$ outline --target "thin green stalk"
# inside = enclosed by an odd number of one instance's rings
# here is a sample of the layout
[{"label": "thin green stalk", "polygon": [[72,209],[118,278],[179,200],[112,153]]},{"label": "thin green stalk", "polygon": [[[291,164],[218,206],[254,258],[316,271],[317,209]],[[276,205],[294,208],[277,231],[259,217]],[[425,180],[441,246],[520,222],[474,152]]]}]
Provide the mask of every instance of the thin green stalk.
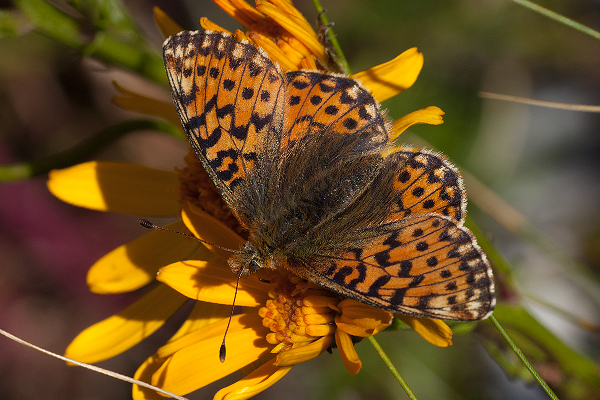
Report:
[{"label": "thin green stalk", "polygon": [[596,39],[600,40],[600,32],[594,30],[588,27],[568,18],[561,15],[548,9],[531,2],[527,0],[510,0],[539,13],[547,17],[555,20],[561,23],[579,31],[580,32],[588,35]]},{"label": "thin green stalk", "polygon": [[101,131],[95,135],[72,148],[63,152],[39,159],[25,162],[4,165],[0,165],[0,182],[17,181],[48,173],[51,169],[65,168],[86,160],[93,154],[128,133],[139,130],[155,130],[169,133],[176,136],[180,136],[182,134],[170,123],[162,121],[140,120],[133,120],[120,123],[109,127]]},{"label": "thin green stalk", "polygon": [[[351,74],[351,70],[346,58],[340,45],[336,37],[332,28],[328,27],[326,31],[327,38],[330,44],[334,51],[334,54],[331,54],[332,57],[337,66],[341,69],[343,73],[349,75]],[[319,0],[313,0],[314,6],[319,15],[319,18],[323,26],[327,27],[330,23],[330,22]]]},{"label": "thin green stalk", "polygon": [[537,372],[531,364],[506,331],[500,324],[496,318],[492,314],[489,318],[490,321],[498,331],[513,351],[525,366],[530,373],[552,400],[559,400],[557,396],[548,385]]},{"label": "thin green stalk", "polygon": [[382,359],[406,393],[411,400],[418,400],[417,398],[406,382],[400,374],[387,355],[373,336],[369,336],[368,338],[371,343]]}]

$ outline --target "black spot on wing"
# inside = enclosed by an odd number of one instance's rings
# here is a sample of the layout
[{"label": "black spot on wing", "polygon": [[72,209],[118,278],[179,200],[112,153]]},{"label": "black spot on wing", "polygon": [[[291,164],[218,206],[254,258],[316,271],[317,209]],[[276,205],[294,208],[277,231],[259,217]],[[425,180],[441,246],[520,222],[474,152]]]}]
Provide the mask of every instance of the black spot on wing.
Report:
[{"label": "black spot on wing", "polygon": [[345,277],[353,273],[353,268],[349,266],[345,266],[341,268],[333,275],[332,280],[337,283],[343,286],[345,285]]},{"label": "black spot on wing", "polygon": [[356,266],[356,270],[359,274],[359,276],[350,281],[346,286],[349,289],[354,290],[358,284],[363,283],[366,277],[366,266],[362,263],[360,263]]},{"label": "black spot on wing", "polygon": [[253,113],[251,117],[250,122],[255,126],[258,131],[262,130],[266,125],[270,124],[273,120],[273,115],[271,114],[267,114],[263,117],[261,118],[257,113]]},{"label": "black spot on wing", "polygon": [[376,297],[380,297],[379,289],[380,290],[382,286],[383,286],[389,282],[392,276],[386,275],[378,277],[373,284],[370,285],[369,290],[366,294],[366,296]]}]

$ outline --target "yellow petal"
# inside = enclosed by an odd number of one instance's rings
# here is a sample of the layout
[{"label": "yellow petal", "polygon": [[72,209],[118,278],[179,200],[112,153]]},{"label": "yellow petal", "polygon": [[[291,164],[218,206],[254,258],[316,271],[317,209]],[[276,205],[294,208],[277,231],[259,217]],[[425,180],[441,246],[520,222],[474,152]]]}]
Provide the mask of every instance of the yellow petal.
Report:
[{"label": "yellow petal", "polygon": [[431,106],[426,108],[412,112],[393,122],[392,127],[392,133],[390,138],[390,142],[394,140],[409,127],[416,124],[423,124],[438,125],[443,123],[443,118],[444,112],[439,108],[435,106]]},{"label": "yellow petal", "polygon": [[446,347],[452,345],[452,330],[443,321],[435,319],[418,318],[400,314],[396,314],[395,316],[405,322],[414,330],[426,340],[432,344],[441,347]]},{"label": "yellow petal", "polygon": [[[188,259],[193,254],[197,260],[199,250],[205,252],[207,257],[211,256],[211,252],[198,242],[174,233],[157,230],[151,230],[150,232],[129,243],[119,247],[99,259],[89,270],[87,276],[87,284],[92,292],[100,294],[122,293],[132,291],[140,288],[154,280],[159,268],[177,261]],[[181,221],[166,225],[166,228],[181,232],[190,233]]]},{"label": "yellow petal", "polygon": [[308,23],[305,23],[302,18],[284,13],[281,9],[274,5],[267,3],[258,1],[256,8],[259,11],[272,18],[273,20],[301,42],[320,60],[327,61],[328,57],[324,48],[319,41],[317,36]]},{"label": "yellow petal", "polygon": [[288,56],[269,38],[256,32],[249,32],[249,39],[251,39],[253,43],[261,48],[268,54],[270,59],[278,64],[284,72],[298,70],[298,65],[288,58]]},{"label": "yellow petal", "polygon": [[153,14],[155,23],[165,39],[170,36],[175,34],[183,30],[179,24],[178,24],[172,19],[163,11],[159,7],[155,6],[153,8]]},{"label": "yellow petal", "polygon": [[[188,335],[193,332],[206,332],[208,325],[212,326],[216,323],[229,320],[229,316],[231,315],[231,304],[221,304],[209,303],[202,301],[196,301],[192,311],[185,321],[173,336],[169,339],[169,343],[176,342],[183,337]],[[217,333],[222,335],[225,330],[225,326]],[[233,331],[236,327],[228,327]],[[198,341],[197,336],[193,341]]]},{"label": "yellow petal", "polygon": [[214,3],[234,18],[244,26],[249,28],[255,24],[265,19],[265,17],[253,8],[244,0],[213,0]]},{"label": "yellow petal", "polygon": [[315,358],[327,349],[334,340],[334,335],[327,335],[307,345],[302,346],[279,352],[274,363],[277,366],[291,366]]},{"label": "yellow petal", "polygon": [[312,37],[317,37],[311,25],[305,18],[301,12],[296,8],[293,5],[291,0],[266,0],[274,5],[294,20],[296,24],[301,26],[305,31],[309,32]]},{"label": "yellow petal", "polygon": [[338,328],[343,330],[347,333],[354,336],[366,337],[371,336],[387,328],[391,324],[393,317],[392,313],[384,310],[361,303],[351,299],[345,299],[339,303],[337,307],[341,310],[341,314],[337,315],[335,320]]},{"label": "yellow petal", "polygon": [[207,18],[205,17],[201,17],[200,20],[201,27],[205,30],[215,31],[220,32],[228,33],[231,34],[231,32],[211,21]]},{"label": "yellow petal", "polygon": [[304,315],[303,320],[307,324],[308,324],[306,333],[313,336],[318,336],[313,332],[308,329],[313,325],[317,325],[324,324],[330,326],[334,321],[336,313],[332,312],[331,313],[325,312],[327,313],[319,313]]},{"label": "yellow petal", "polygon": [[[216,317],[216,321],[197,330],[188,333],[176,339],[172,339],[166,344],[160,347],[154,356],[165,359],[179,351],[200,342],[215,338],[220,338],[222,340],[229,323],[229,329],[227,332],[228,338],[229,335],[249,328],[258,323],[257,320],[258,317],[255,308],[254,312],[246,314],[239,314],[231,318],[231,322],[229,322],[229,317],[231,313],[231,309],[229,309],[229,313],[221,318]],[[265,334],[269,331],[263,327],[258,329]],[[229,345],[229,341],[227,341],[226,345]]]},{"label": "yellow petal", "polygon": [[239,29],[237,29],[234,34],[234,38],[235,38],[237,42],[241,42],[244,40],[249,40],[245,33]]},{"label": "yellow petal", "polygon": [[193,343],[170,356],[153,375],[152,384],[157,385],[166,390],[179,394],[185,394],[204,386],[236,371],[254,361],[264,354],[268,353],[271,346],[264,339],[265,329],[262,325],[261,318],[256,314],[250,315],[237,315],[233,319],[245,321],[247,328],[241,330],[229,332],[226,339],[227,356],[224,363],[220,362],[219,351],[223,337],[222,335],[214,336],[208,339]]},{"label": "yellow petal", "polygon": [[302,59],[302,69],[312,70],[316,70],[317,69],[316,62],[316,58],[313,56],[310,57]]},{"label": "yellow petal", "polygon": [[233,384],[218,391],[213,398],[215,400],[244,400],[250,398],[267,389],[284,376],[293,367],[277,367],[273,365],[272,361],[268,361],[241,380]]},{"label": "yellow petal", "polygon": [[314,56],[306,46],[300,41],[295,37],[290,35],[285,31],[281,36],[281,40],[285,41],[290,47],[304,58],[305,57]]},{"label": "yellow petal", "polygon": [[302,64],[303,55],[293,48],[286,41],[279,39],[281,40],[277,40],[277,46],[289,61],[295,66],[294,70],[298,69]]},{"label": "yellow petal", "polygon": [[382,64],[352,75],[353,78],[357,79],[365,86],[369,89],[375,99],[380,102],[390,98],[412,86],[416,80],[420,72],[423,65],[423,54],[418,52],[416,48],[411,48],[398,56],[394,59]]},{"label": "yellow petal", "polygon": [[[335,325],[325,324],[311,324],[306,327],[306,334],[314,337],[325,336],[329,335],[334,334],[336,329]],[[324,315],[322,319],[327,319]],[[308,317],[307,320],[311,320]],[[308,323],[308,321],[304,321]]]},{"label": "yellow petal", "polygon": [[[224,262],[212,262],[192,260],[178,262],[160,269],[157,279],[186,296],[197,300],[221,304],[231,305],[234,299],[237,278]],[[264,304],[268,298],[267,293],[270,285],[261,282],[254,276],[246,276],[241,279],[235,302],[237,306],[256,307]]]},{"label": "yellow petal", "polygon": [[148,115],[161,117],[166,120],[170,121],[175,127],[181,127],[181,123],[175,108],[171,102],[167,102],[152,98],[130,91],[113,80],[112,82],[115,87],[120,93],[120,95],[114,96],[111,101],[116,105],[124,109]]},{"label": "yellow petal", "polygon": [[[165,360],[163,359],[159,359],[153,355],[142,363],[134,375],[135,379],[145,382],[150,382],[154,373],[161,367]],[[139,386],[134,384],[132,388],[132,396],[133,400],[165,400],[165,397],[160,395],[155,391],[151,389]]]},{"label": "yellow petal", "polygon": [[49,173],[48,187],[52,194],[64,201],[74,205],[97,210],[158,217],[167,217],[178,216],[180,208],[177,191],[179,182],[175,173],[132,164],[112,162],[88,162],[60,170],[54,170]]},{"label": "yellow petal", "polygon": [[339,350],[340,356],[344,365],[349,373],[352,375],[354,375],[358,373],[362,367],[362,363],[360,360],[352,342],[352,338],[345,332],[337,328],[335,335],[336,344]]},{"label": "yellow petal", "polygon": [[[219,220],[203,211],[199,208],[188,202],[186,202],[183,207],[181,214],[182,220],[191,232],[197,237],[208,242],[233,250],[238,250],[245,242],[241,237]],[[205,244],[209,249],[223,260],[227,260],[233,253],[210,244]]]},{"label": "yellow petal", "polygon": [[[338,297],[334,297],[332,292],[332,296],[322,295],[320,292],[318,295],[312,294],[307,294],[303,299],[303,305],[307,307],[318,308],[325,308],[325,307],[329,308],[337,306],[340,301]],[[303,313],[307,313],[307,310],[303,309]],[[337,312],[338,310],[334,310]]]},{"label": "yellow petal", "polygon": [[185,302],[187,298],[174,291],[167,286],[160,284],[121,312],[91,326],[80,333],[67,348],[65,356],[80,361],[90,363],[94,363],[117,355],[132,347],[161,327],[167,319],[173,315]]}]

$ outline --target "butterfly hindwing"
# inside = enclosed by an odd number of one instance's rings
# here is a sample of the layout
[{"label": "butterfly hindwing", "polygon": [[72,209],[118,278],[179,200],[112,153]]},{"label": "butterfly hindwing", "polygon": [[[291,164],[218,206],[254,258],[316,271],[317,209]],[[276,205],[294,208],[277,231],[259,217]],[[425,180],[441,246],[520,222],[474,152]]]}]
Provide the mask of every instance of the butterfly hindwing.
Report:
[{"label": "butterfly hindwing", "polygon": [[368,185],[366,190],[340,213],[309,232],[306,242],[300,241],[301,248],[320,248],[308,258],[298,257],[295,266],[296,272],[307,279],[315,281],[344,295],[379,307],[416,316],[457,320],[469,320],[485,318],[494,307],[494,291],[491,268],[484,254],[479,248],[473,235],[463,226],[465,199],[461,178],[456,169],[442,157],[426,150],[399,149],[386,157],[377,175]]},{"label": "butterfly hindwing", "polygon": [[401,312],[412,316],[453,320],[475,320],[485,318],[494,307],[494,291],[490,265],[471,233],[450,218],[429,214],[391,224],[370,241],[333,257],[325,257],[309,265],[301,274],[348,297],[394,312]]},{"label": "butterfly hindwing", "polygon": [[390,203],[391,207],[387,220],[391,221],[411,216],[432,213],[440,214],[451,218],[457,221],[463,221],[466,205],[466,199],[461,178],[457,170],[439,154],[435,154],[427,150],[401,149],[388,156],[387,164],[394,164],[393,172],[394,176],[393,180],[394,190],[393,199]]}]

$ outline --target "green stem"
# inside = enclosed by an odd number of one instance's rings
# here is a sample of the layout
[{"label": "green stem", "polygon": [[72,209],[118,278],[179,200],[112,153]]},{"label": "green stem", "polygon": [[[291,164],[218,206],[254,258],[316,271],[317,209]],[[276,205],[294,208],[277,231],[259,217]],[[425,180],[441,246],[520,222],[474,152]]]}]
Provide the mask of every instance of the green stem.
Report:
[{"label": "green stem", "polygon": [[382,359],[406,393],[411,400],[418,400],[417,398],[406,382],[397,370],[387,355],[373,336],[369,336],[368,338],[371,343]]},{"label": "green stem", "polygon": [[573,20],[570,19],[550,10],[531,2],[527,0],[510,0],[539,13],[547,17],[555,20],[574,29],[575,29],[596,39],[600,40],[600,32],[594,30]]},{"label": "green stem", "polygon": [[[329,43],[335,52],[331,55],[334,61],[344,74],[349,75],[351,74],[351,70],[346,58],[340,45],[336,37],[332,28],[326,28],[326,33]],[[319,0],[313,0],[314,6],[319,15],[319,18],[323,26],[329,26],[330,22]]]},{"label": "green stem", "polygon": [[519,349],[515,343],[506,331],[500,324],[498,320],[493,315],[489,317],[490,321],[498,331],[513,351],[525,366],[530,373],[552,400],[559,400],[557,396],[548,385],[537,372],[520,349]]},{"label": "green stem", "polygon": [[95,36],[93,41],[85,46],[81,51],[85,56],[89,56],[97,59],[103,62],[131,70],[159,84],[167,85],[167,79],[164,64],[161,56],[152,51],[148,50],[143,46],[137,45],[133,43],[125,43],[119,38],[104,32],[98,32]]},{"label": "green stem", "polygon": [[21,180],[48,173],[51,169],[65,168],[86,160],[91,155],[128,133],[139,130],[155,130],[169,133],[175,136],[181,136],[181,132],[170,123],[162,121],[140,120],[133,120],[120,123],[107,128],[76,146],[66,151],[36,160],[12,164],[0,165],[0,182],[15,181]]}]

